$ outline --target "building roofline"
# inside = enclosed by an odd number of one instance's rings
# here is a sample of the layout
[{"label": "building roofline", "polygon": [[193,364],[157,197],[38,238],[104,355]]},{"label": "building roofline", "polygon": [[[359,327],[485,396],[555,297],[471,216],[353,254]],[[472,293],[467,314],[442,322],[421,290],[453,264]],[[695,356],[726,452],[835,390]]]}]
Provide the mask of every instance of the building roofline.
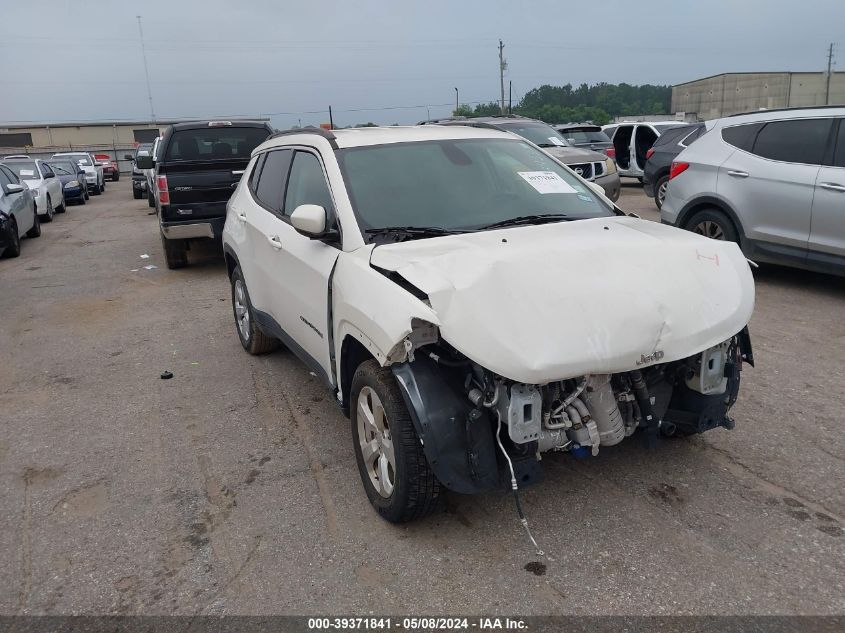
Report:
[{"label": "building roofline", "polygon": [[162,127],[182,123],[199,122],[213,120],[270,122],[270,117],[215,117],[197,118],[186,118],[150,121],[146,120],[122,120],[118,119],[97,121],[88,120],[80,121],[47,122],[43,121],[22,121],[0,122],[0,129],[44,128],[81,127],[121,126],[132,125]]},{"label": "building roofline", "polygon": [[[825,71],[740,71],[738,72],[730,72],[720,73],[681,83],[672,85],[673,88],[679,87],[707,80],[730,75],[785,75],[808,74],[825,74]],[[833,71],[832,74],[838,74],[845,75],[845,71]]]}]

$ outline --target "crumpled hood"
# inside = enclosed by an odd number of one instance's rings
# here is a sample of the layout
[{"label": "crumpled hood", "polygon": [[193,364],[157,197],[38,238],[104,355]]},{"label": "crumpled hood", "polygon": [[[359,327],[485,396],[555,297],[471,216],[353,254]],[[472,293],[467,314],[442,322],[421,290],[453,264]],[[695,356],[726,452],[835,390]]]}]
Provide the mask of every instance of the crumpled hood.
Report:
[{"label": "crumpled hood", "polygon": [[543,150],[552,156],[565,164],[577,164],[591,162],[604,162],[608,157],[591,150],[575,147],[544,147]]},{"label": "crumpled hood", "polygon": [[426,293],[439,319],[441,337],[476,363],[511,380],[536,384],[593,373],[613,373],[633,370],[653,363],[677,360],[696,354],[737,334],[749,321],[754,305],[754,285],[749,265],[736,244],[714,240],[654,222],[627,217],[612,217],[481,232],[377,246],[372,252],[370,265],[395,272]]}]

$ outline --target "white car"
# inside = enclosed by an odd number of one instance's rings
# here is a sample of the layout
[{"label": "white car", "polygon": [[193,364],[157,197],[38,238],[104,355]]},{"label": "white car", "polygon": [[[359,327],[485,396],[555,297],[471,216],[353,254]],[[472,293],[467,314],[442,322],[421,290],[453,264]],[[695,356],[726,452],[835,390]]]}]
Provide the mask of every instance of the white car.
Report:
[{"label": "white car", "polygon": [[7,166],[0,164],[0,257],[18,257],[20,253],[20,241],[23,236],[34,238],[42,235],[38,216],[35,212],[35,207],[31,192]]},{"label": "white car", "polygon": [[32,192],[37,212],[42,222],[51,222],[55,213],[63,213],[66,208],[62,183],[47,163],[40,159],[11,157],[13,158],[4,158],[3,162]]},{"label": "white car", "polygon": [[393,522],[415,520],[436,508],[442,487],[466,494],[530,483],[540,477],[540,453],[554,450],[592,456],[642,429],[650,440],[658,434],[683,435],[734,425],[727,413],[737,398],[743,361],[753,364],[747,325],[754,306],[754,285],[748,263],[737,246],[623,214],[604,197],[599,186],[579,178],[558,161],[521,138],[493,129],[452,126],[424,126],[337,130],[304,129],[278,133],[258,147],[228,204],[222,242],[231,284],[235,325],[242,347],[256,355],[284,344],[331,390],[351,420],[353,445],[366,494],[381,516]]},{"label": "white car", "polygon": [[89,192],[93,195],[98,195],[105,191],[105,182],[102,165],[100,162],[94,160],[91,154],[86,152],[63,152],[52,155],[52,159],[71,159],[76,161],[83,169],[86,175],[86,182]]},{"label": "white car", "polygon": [[623,122],[602,126],[602,130],[610,139],[613,144],[612,151],[607,153],[615,159],[620,176],[635,177],[642,180],[647,153],[657,139],[662,133],[671,128],[685,125],[685,121],[673,121],[646,122]]}]

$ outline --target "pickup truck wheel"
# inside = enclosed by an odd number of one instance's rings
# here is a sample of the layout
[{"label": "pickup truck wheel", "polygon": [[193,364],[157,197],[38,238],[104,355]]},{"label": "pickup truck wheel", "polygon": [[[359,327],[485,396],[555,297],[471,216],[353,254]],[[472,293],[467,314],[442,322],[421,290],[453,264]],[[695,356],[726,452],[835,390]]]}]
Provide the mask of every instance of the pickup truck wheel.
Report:
[{"label": "pickup truck wheel", "polygon": [[441,485],[431,470],[409,413],[400,392],[392,371],[381,367],[374,359],[360,365],[354,374],[351,387],[351,423],[353,443],[360,475],[367,495],[372,505],[383,518],[394,523],[407,522],[421,518],[439,509]]},{"label": "pickup truck wheel", "polygon": [[263,333],[257,325],[245,283],[240,268],[236,267],[231,276],[233,312],[240,342],[245,350],[251,354],[258,355],[270,352],[278,348],[279,344],[278,340]]},{"label": "pickup truck wheel", "polygon": [[[155,207],[155,199],[154,195],[152,191],[148,190],[147,195],[148,206],[151,207]],[[142,197],[140,195],[140,193],[138,197]]]},{"label": "pickup truck wheel", "polygon": [[739,243],[737,231],[733,224],[726,214],[715,208],[706,208],[694,214],[685,224],[685,229],[713,239]]},{"label": "pickup truck wheel", "polygon": [[133,187],[133,195],[134,199],[138,199],[142,198],[142,192],[140,189],[136,188]]},{"label": "pickup truck wheel", "polygon": [[161,235],[161,239],[167,266],[170,269],[177,269],[185,267],[188,263],[187,254],[187,245],[185,239],[168,239]]}]

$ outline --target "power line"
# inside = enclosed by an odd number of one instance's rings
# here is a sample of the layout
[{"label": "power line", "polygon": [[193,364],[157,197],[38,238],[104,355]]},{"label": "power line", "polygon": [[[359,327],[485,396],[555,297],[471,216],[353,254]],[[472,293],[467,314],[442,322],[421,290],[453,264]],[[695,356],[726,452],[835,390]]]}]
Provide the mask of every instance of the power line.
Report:
[{"label": "power line", "polygon": [[142,27],[141,16],[137,15],[138,26],[140,37],[141,49],[144,66],[146,80],[146,84],[151,114],[152,121],[155,122],[156,118],[154,109],[147,61]]},{"label": "power line", "polygon": [[826,88],[825,104],[828,105],[830,104],[830,88],[831,78],[833,59],[834,47],[834,43],[831,42],[829,46],[827,58]]}]

